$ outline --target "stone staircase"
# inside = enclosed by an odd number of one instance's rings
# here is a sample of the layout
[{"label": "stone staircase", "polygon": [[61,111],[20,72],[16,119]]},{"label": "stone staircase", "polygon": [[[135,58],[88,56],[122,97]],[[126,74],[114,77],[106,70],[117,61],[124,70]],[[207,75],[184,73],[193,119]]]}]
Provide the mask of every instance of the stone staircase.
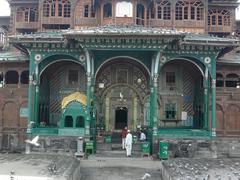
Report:
[{"label": "stone staircase", "polygon": [[[126,157],[126,150],[123,150],[122,147],[121,143],[113,143],[97,142],[96,151],[96,156],[100,156],[111,157]],[[132,157],[141,157],[141,143],[135,143],[134,145],[133,143],[132,153]]]},{"label": "stone staircase", "polygon": [[[110,143],[103,142],[101,141],[97,142],[96,147],[96,156],[114,157],[126,157],[126,150],[124,150],[122,149],[121,138],[120,132],[114,132],[112,135],[112,142]],[[141,157],[141,143],[134,143],[132,149],[132,156],[135,157]]]}]

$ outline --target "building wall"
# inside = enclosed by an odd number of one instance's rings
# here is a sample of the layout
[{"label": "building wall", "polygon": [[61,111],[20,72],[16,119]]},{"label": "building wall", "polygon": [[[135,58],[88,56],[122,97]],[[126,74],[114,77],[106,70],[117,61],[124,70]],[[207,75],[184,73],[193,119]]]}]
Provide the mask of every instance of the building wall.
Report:
[{"label": "building wall", "polygon": [[[187,0],[183,1],[179,0],[169,0],[167,5],[164,1],[159,1],[155,0],[149,4],[148,1],[141,1],[131,0],[133,13],[132,16],[127,15],[121,17],[116,14],[117,3],[122,1],[110,1],[112,0],[94,1],[100,4],[93,4],[93,0],[69,0],[71,8],[59,14],[58,7],[53,15],[49,9],[49,17],[46,13],[43,0],[39,1],[29,2],[22,3],[14,0],[11,7],[11,18],[10,23],[11,33],[27,33],[39,31],[48,31],[71,28],[92,27],[102,25],[114,24],[121,25],[136,25],[134,24],[142,25],[147,27],[166,28],[176,29],[181,31],[201,33],[207,32],[228,35],[232,33],[235,29],[235,9],[238,5],[233,0],[230,6],[225,0],[218,4],[210,3],[206,0]],[[208,17],[209,13],[214,14],[214,23],[208,24]],[[112,13],[111,14],[105,12],[110,8],[105,8],[106,3],[110,3]],[[177,9],[178,4],[182,2],[186,3],[183,8],[180,4]],[[185,8],[188,9],[185,14]],[[199,8],[199,4],[201,4],[201,8]],[[177,17],[179,13],[181,17]],[[195,10],[191,10],[193,7]]]},{"label": "building wall", "polygon": [[[216,96],[217,104],[217,115],[216,113],[217,121],[217,130],[219,135],[227,136],[232,136],[239,135],[240,133],[240,123],[239,119],[240,115],[240,89],[235,87],[227,87],[226,81],[228,80],[227,75],[232,74],[234,74],[240,77],[240,66],[238,65],[231,66],[223,65],[219,65],[217,69],[217,73],[223,75],[223,82],[224,82],[222,87],[217,87],[217,98]],[[237,82],[240,79],[236,79]]]},{"label": "building wall", "polygon": [[[28,84],[21,84],[20,82],[15,84],[4,84],[0,89],[0,148],[4,150],[11,150],[22,149],[24,145],[23,143],[26,138],[27,117],[20,117],[20,108],[27,108],[28,90]],[[16,71],[21,76],[22,72],[28,70],[28,63],[24,62],[23,64],[22,62],[8,63],[0,62],[0,70],[3,74],[3,77],[6,78],[6,73],[9,71]]]}]

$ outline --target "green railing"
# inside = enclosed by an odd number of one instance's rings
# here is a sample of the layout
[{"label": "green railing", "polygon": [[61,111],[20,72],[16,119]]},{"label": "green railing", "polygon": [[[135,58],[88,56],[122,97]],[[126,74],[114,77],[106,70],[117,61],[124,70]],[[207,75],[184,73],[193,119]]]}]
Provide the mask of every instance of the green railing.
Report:
[{"label": "green railing", "polygon": [[158,134],[159,138],[170,138],[174,139],[185,138],[210,138],[211,136],[211,132],[207,130],[196,129],[192,129],[174,128],[163,128],[158,130]]},{"label": "green railing", "polygon": [[58,128],[54,127],[41,127],[43,128],[40,127],[38,128],[33,128],[32,130],[32,134],[45,135],[57,135],[58,133]]}]

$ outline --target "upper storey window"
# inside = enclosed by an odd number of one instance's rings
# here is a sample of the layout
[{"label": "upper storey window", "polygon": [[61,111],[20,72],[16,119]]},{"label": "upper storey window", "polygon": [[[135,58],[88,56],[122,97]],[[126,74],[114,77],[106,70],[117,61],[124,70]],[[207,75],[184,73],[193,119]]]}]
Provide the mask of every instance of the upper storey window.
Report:
[{"label": "upper storey window", "polygon": [[22,7],[18,8],[17,12],[16,21],[19,22],[34,22],[38,21],[38,13],[37,8],[25,8]]},{"label": "upper storey window", "polygon": [[226,87],[237,87],[238,82],[239,80],[239,76],[236,74],[232,74],[234,73],[230,74],[227,74],[226,78],[226,82],[224,83],[226,83]]},{"label": "upper storey window", "polygon": [[43,16],[48,17],[70,17],[71,15],[71,3],[67,0],[45,0],[43,4]]},{"label": "upper storey window", "polygon": [[105,5],[104,3],[103,12],[104,12],[103,15],[105,17],[112,17],[112,4],[110,3],[106,3]]},{"label": "upper storey window", "polygon": [[84,17],[93,17],[91,18],[95,17],[95,14],[94,7],[87,4],[88,5],[84,5]]},{"label": "upper storey window", "polygon": [[156,7],[157,9],[157,17],[158,19],[169,20],[171,19],[171,3],[168,1],[165,0],[158,2]]},{"label": "upper storey window", "polygon": [[208,11],[208,25],[215,26],[230,26],[231,24],[231,19],[230,21],[231,17],[230,19],[231,14],[230,11],[219,9],[212,9]]},{"label": "upper storey window", "polygon": [[178,20],[203,20],[204,18],[204,4],[199,0],[184,0],[186,1],[179,0],[181,1],[177,1],[175,9],[175,19]]},{"label": "upper storey window", "polygon": [[133,7],[131,2],[127,2],[123,1],[124,2],[118,2],[116,5],[116,17],[133,17]]}]

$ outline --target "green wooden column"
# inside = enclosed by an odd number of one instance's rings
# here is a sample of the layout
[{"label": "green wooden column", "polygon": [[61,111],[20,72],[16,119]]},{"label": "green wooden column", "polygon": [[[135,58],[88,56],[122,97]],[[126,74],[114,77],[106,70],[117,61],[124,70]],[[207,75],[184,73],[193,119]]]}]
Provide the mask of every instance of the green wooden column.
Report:
[{"label": "green wooden column", "polygon": [[158,87],[158,76],[159,66],[160,56],[160,52],[159,50],[153,58],[152,63],[151,81],[151,86],[150,91],[151,89],[150,100],[150,127],[152,130],[152,136],[153,138],[158,136],[158,130],[157,123],[158,119],[157,114],[157,103],[158,95],[157,97]]},{"label": "green wooden column", "polygon": [[92,84],[93,76],[91,70],[92,70],[91,57],[89,52],[86,48],[84,51],[85,52],[87,67],[87,110],[86,108],[87,112],[87,116],[85,120],[85,131],[86,141],[88,137],[89,140],[90,138],[91,133],[90,135],[91,116],[90,111],[91,113],[91,101],[93,97]]},{"label": "green wooden column", "polygon": [[153,130],[153,136],[157,136],[157,118],[158,120],[157,115],[157,85],[158,75],[155,75],[153,78],[151,87],[150,102],[150,126]]},{"label": "green wooden column", "polygon": [[35,66],[34,63],[34,58],[35,54],[31,52],[30,54],[29,71],[29,80],[28,97],[28,124],[27,133],[31,133],[32,131],[32,126],[31,122],[33,122],[34,115],[33,110],[34,103],[33,92],[34,87],[33,83],[33,79],[34,67]]},{"label": "green wooden column", "polygon": [[88,74],[87,77],[87,116],[85,122],[85,134],[86,136],[90,136],[90,122],[91,118],[90,115],[91,105],[92,93],[91,91],[92,79],[91,75]]},{"label": "green wooden column", "polygon": [[35,71],[35,79],[34,81],[35,89],[34,100],[35,98],[34,103],[34,122],[37,124],[39,124],[39,75],[38,64],[36,64]]},{"label": "green wooden column", "polygon": [[209,117],[208,119],[209,111],[209,76],[208,69],[206,66],[205,68],[204,81],[203,85],[204,83],[204,122],[203,127],[204,129],[208,129],[208,121]]},{"label": "green wooden column", "polygon": [[216,137],[216,60],[215,58],[212,64],[212,80],[211,84],[212,88],[212,128],[211,126],[212,130],[211,128],[212,133],[212,137]]}]

